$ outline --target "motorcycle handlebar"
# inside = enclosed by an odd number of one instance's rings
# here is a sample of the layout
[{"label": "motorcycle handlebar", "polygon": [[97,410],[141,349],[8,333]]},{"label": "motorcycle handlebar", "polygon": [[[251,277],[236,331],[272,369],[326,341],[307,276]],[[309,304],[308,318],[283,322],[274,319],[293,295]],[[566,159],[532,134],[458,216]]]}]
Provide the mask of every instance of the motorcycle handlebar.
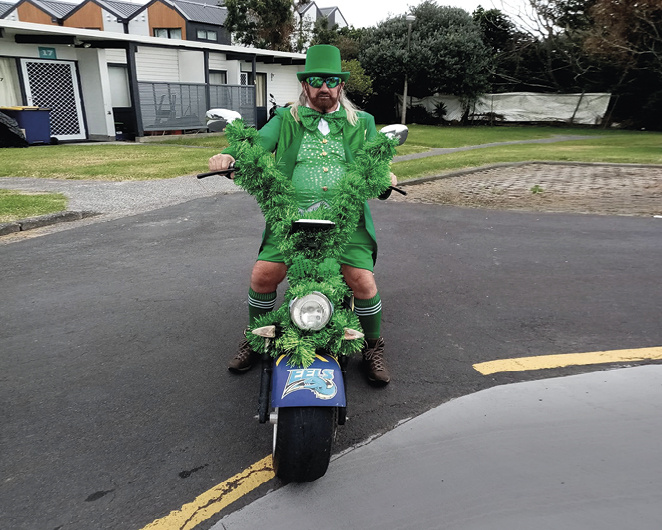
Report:
[{"label": "motorcycle handlebar", "polygon": [[[236,170],[233,164],[229,168],[222,170],[218,170],[197,174],[197,179],[202,179],[210,176],[219,175],[223,175],[230,179],[230,175]],[[403,195],[407,195],[407,192],[401,189],[394,186],[390,186],[389,189],[397,192]]]},{"label": "motorcycle handlebar", "polygon": [[230,179],[231,179],[230,175],[235,171],[234,163],[226,169],[222,170],[218,170],[197,174],[197,178],[200,179],[216,175],[223,175]]}]

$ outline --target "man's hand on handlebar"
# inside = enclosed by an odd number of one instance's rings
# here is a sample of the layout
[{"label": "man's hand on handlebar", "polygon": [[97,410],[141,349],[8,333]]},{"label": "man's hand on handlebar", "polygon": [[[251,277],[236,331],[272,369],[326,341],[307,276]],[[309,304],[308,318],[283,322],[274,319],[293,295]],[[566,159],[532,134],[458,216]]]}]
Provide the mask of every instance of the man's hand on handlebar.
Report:
[{"label": "man's hand on handlebar", "polygon": [[[221,153],[213,156],[209,160],[209,167],[210,171],[219,171],[226,170],[235,164],[235,159],[230,155]],[[234,179],[234,172],[227,177]]]},{"label": "man's hand on handlebar", "polygon": [[403,195],[407,195],[407,192],[397,187],[397,178],[395,174],[391,172],[390,174],[391,186],[381,195],[379,197],[380,200],[387,200],[390,196],[392,191],[395,191]]}]

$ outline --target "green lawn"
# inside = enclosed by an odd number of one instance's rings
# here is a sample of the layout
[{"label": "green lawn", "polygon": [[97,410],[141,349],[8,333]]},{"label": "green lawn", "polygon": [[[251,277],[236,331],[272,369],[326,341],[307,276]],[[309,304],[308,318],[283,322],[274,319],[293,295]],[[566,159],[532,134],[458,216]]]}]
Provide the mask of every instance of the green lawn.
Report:
[{"label": "green lawn", "polygon": [[540,139],[563,135],[582,136],[609,135],[615,132],[601,129],[594,129],[542,126],[506,126],[494,127],[484,126],[462,127],[442,127],[419,125],[408,125],[409,133],[406,145],[423,146],[429,148],[442,147],[449,148],[498,142]]},{"label": "green lawn", "polygon": [[[500,146],[453,153],[415,160],[394,163],[392,169],[400,180],[441,174],[459,169],[477,167],[498,163],[528,161],[532,160],[549,161],[622,163],[643,164],[662,164],[662,133],[625,131],[606,131],[587,140],[574,140],[548,144],[528,144]],[[575,134],[584,134],[575,130]]]},{"label": "green lawn", "polygon": [[66,210],[67,200],[64,195],[55,193],[31,194],[12,190],[0,189],[0,222],[9,222],[30,217]]},{"label": "green lawn", "polygon": [[407,141],[404,145],[398,148],[398,154],[403,155],[426,151],[432,148],[453,148],[487,144],[491,143],[552,138],[556,136],[601,136],[613,134],[613,131],[607,131],[599,129],[592,129],[557,127],[512,126],[496,127],[483,126],[469,127],[445,127],[425,126],[413,124],[409,126],[409,133]]},{"label": "green lawn", "polygon": [[199,173],[207,170],[207,159],[227,146],[227,141],[224,137],[214,139],[218,147],[191,147],[175,144],[137,144],[133,145],[115,144],[84,145],[70,144],[47,146],[33,146],[26,149],[2,149],[3,160],[0,166],[0,176],[25,177],[80,180],[84,179],[117,181],[168,178]]}]

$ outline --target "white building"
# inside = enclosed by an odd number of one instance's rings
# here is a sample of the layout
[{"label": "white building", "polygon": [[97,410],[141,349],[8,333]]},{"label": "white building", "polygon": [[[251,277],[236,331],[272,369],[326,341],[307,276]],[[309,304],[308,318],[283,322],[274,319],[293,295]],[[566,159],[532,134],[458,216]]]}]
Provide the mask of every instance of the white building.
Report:
[{"label": "white building", "polygon": [[296,100],[300,87],[295,74],[303,68],[306,55],[187,40],[177,40],[109,31],[100,31],[14,21],[0,18],[0,106],[35,106],[51,109],[51,136],[61,140],[113,140],[119,130],[129,137],[142,137],[155,131],[198,130],[205,128],[205,112],[211,108],[227,108],[240,112],[248,123],[259,126],[267,120],[267,96],[270,92],[279,103]]},{"label": "white building", "polygon": [[298,12],[298,15],[301,20],[308,21],[312,27],[318,19],[325,17],[328,19],[328,27],[331,28],[337,24],[339,29],[348,26],[348,24],[341,12],[337,7],[320,8],[314,1],[301,7]]}]

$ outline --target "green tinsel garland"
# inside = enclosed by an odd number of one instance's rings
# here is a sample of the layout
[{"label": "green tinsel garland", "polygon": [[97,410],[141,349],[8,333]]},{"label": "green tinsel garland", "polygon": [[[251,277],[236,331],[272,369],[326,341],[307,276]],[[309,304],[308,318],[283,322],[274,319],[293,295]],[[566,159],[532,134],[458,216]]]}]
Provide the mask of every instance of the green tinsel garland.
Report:
[{"label": "green tinsel garland", "polygon": [[[357,226],[366,200],[377,197],[390,187],[390,166],[397,142],[381,134],[366,143],[337,185],[329,209],[322,208],[304,215],[300,214],[291,181],[279,171],[273,155],[260,147],[258,130],[246,126],[242,120],[234,120],[225,130],[235,154],[237,172],[235,182],[255,198],[263,213],[267,224],[271,226],[288,269],[289,288],[285,295],[285,303],[279,308],[258,318],[252,329],[275,324],[281,332],[269,352],[275,357],[283,353],[289,354],[288,364],[306,367],[312,363],[318,350],[324,349],[336,355],[351,355],[362,351],[363,340],[344,340],[344,328],[361,330],[359,320],[353,312],[342,307],[344,299],[351,294],[344,281],[338,260]],[[290,322],[289,303],[295,298],[312,292],[317,290],[327,296],[334,306],[333,318],[324,329],[314,332],[302,331]],[[291,233],[292,223],[300,218],[332,220],[336,226],[322,234],[311,235],[304,232]],[[247,332],[247,340],[254,351],[261,353],[265,352],[265,338]],[[310,241],[305,256],[295,250],[300,243]]]}]

